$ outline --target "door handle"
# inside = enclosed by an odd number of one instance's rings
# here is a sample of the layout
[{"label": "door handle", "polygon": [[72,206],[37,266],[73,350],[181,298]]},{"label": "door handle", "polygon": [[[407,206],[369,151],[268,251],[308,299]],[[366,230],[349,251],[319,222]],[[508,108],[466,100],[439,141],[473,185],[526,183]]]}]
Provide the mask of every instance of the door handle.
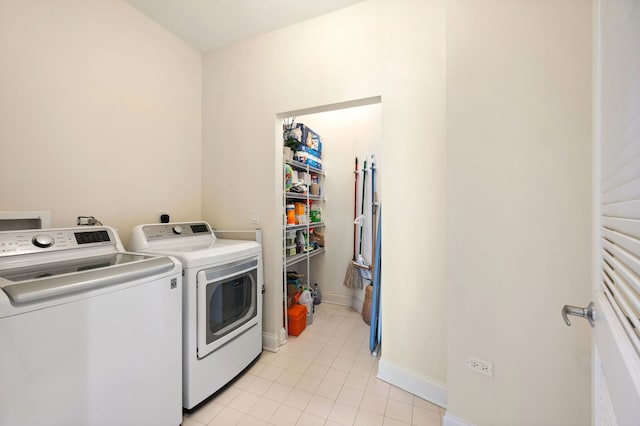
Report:
[{"label": "door handle", "polygon": [[594,311],[593,309],[594,305],[592,301],[586,308],[574,307],[576,306],[565,305],[562,309],[562,315],[565,322],[567,326],[571,326],[571,323],[568,317],[570,315],[585,318],[589,321],[591,327],[594,327]]}]

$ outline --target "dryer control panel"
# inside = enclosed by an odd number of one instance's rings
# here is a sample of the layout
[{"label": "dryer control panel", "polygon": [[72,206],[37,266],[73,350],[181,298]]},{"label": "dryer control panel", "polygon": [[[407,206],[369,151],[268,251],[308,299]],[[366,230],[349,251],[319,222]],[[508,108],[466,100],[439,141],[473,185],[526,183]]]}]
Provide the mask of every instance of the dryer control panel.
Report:
[{"label": "dryer control panel", "polygon": [[142,229],[147,241],[181,238],[207,234],[212,235],[212,230],[206,222],[186,222],[184,223],[174,223],[162,224],[144,225]]}]

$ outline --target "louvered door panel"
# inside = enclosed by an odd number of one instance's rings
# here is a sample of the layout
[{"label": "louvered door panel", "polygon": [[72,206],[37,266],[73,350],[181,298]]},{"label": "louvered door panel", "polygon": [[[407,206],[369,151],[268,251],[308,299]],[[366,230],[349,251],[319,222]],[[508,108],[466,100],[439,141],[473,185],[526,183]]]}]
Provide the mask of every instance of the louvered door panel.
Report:
[{"label": "louvered door panel", "polygon": [[617,4],[613,7],[607,3],[600,3],[607,6],[606,12],[602,15],[604,27],[610,26],[612,37],[603,39],[601,75],[602,79],[600,136],[601,144],[601,180],[603,275],[603,290],[634,348],[640,358],[640,134],[640,46],[640,30],[638,22],[640,2],[634,0]]},{"label": "louvered door panel", "polygon": [[600,267],[594,293],[595,309],[595,325],[593,333],[593,345],[598,367],[595,371],[594,404],[595,424],[605,426],[639,425],[638,408],[640,404],[640,0],[595,0],[595,87],[594,121],[598,190],[601,219],[596,223],[599,238]]}]

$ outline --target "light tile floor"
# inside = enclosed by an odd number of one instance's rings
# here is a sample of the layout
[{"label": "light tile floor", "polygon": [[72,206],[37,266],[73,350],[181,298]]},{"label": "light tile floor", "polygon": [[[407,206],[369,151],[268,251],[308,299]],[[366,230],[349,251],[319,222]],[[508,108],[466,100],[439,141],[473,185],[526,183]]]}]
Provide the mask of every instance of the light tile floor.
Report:
[{"label": "light tile floor", "polygon": [[369,330],[359,313],[347,307],[324,303],[317,305],[313,322],[297,337],[289,336],[287,344],[281,347],[278,353],[264,351],[255,363],[232,382],[195,410],[184,415],[183,426],[226,425],[333,425],[394,426],[399,425],[442,426],[443,409],[377,378],[378,358],[373,358],[368,348]]}]

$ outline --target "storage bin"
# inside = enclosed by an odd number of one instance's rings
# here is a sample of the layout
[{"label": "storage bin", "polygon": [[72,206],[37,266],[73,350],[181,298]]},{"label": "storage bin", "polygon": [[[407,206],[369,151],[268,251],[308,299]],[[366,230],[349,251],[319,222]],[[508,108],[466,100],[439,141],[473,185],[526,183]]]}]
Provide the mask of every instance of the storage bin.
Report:
[{"label": "storage bin", "polygon": [[290,335],[297,336],[303,331],[306,326],[306,306],[298,304],[294,304],[293,306],[289,307],[287,311],[288,321],[288,334]]}]

